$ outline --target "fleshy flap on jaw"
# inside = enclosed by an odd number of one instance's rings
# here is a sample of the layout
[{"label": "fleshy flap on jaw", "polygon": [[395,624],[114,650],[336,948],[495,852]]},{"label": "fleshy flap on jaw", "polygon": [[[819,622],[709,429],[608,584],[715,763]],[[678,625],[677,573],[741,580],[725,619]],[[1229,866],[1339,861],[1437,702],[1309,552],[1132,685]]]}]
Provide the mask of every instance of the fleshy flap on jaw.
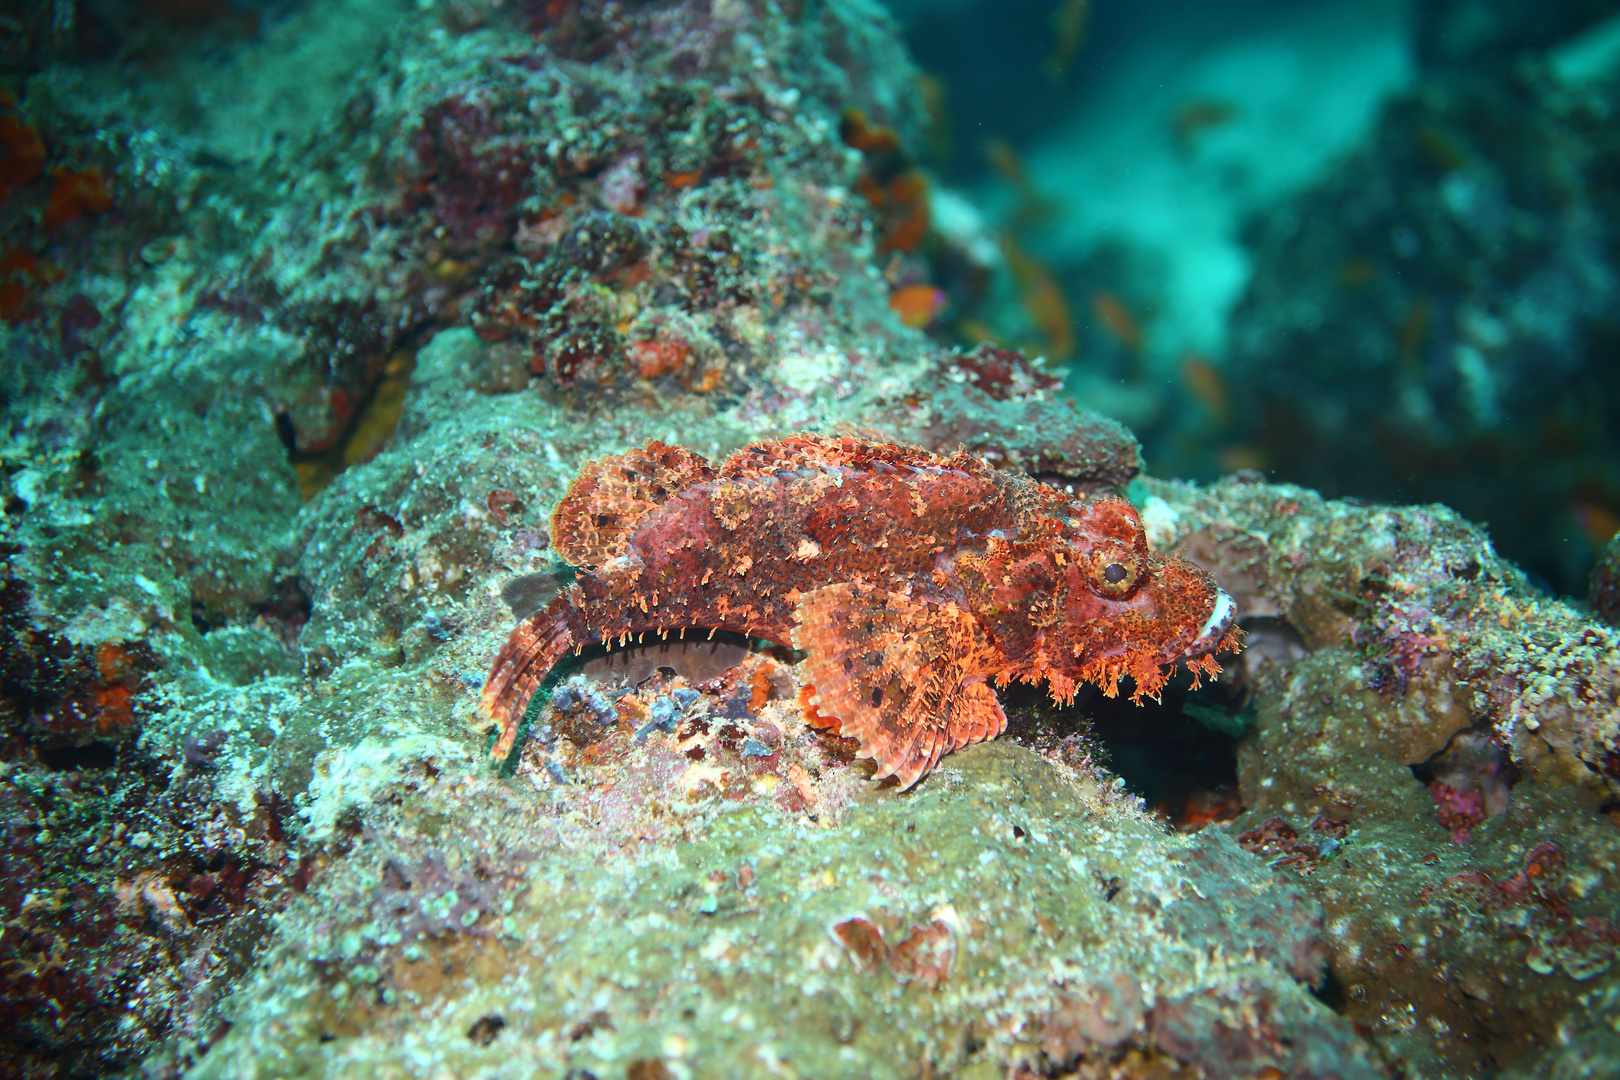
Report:
[{"label": "fleshy flap on jaw", "polygon": [[1187,646],[1184,653],[1185,658],[1195,658],[1209,653],[1221,643],[1234,624],[1236,615],[1235,603],[1230,595],[1217,587],[1215,601],[1210,615],[1197,634]]}]

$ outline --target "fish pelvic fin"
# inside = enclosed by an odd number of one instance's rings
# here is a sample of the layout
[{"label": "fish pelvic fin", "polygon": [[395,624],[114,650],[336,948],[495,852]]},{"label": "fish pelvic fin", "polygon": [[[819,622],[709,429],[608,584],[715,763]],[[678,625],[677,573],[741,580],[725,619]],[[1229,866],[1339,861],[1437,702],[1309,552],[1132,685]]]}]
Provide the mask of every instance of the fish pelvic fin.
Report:
[{"label": "fish pelvic fin", "polygon": [[793,643],[809,654],[802,667],[803,681],[811,688],[801,694],[807,721],[860,741],[859,756],[871,758],[878,767],[877,778],[896,776],[902,790],[911,788],[953,749],[997,736],[1006,729],[1007,719],[986,677],[1001,661],[992,641],[974,616],[950,602],[936,603],[856,584],[842,583],[809,591],[799,600]]}]

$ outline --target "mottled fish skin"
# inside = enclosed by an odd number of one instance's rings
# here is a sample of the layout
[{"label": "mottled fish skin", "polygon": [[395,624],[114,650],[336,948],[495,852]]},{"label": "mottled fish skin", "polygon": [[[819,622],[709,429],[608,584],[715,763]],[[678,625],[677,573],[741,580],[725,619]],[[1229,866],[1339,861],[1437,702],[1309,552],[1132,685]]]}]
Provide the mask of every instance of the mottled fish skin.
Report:
[{"label": "mottled fish skin", "polygon": [[1134,681],[1133,700],[1156,695],[1176,662],[1208,676],[1219,670],[1212,654],[1238,646],[1231,601],[1206,572],[1181,559],[1150,552],[1135,508],[1115,497],[1076,498],[961,453],[944,458],[904,445],[799,436],[748,446],[716,467],[695,453],[659,443],[586,465],[556,510],[551,529],[558,554],[585,572],[565,593],[517,627],[493,664],[483,695],[483,712],[502,729],[493,753],[510,754],[524,711],[540,681],[568,648],[691,629],[738,631],[804,650],[802,703],[807,721],[859,740],[862,754],[909,788],[952,749],[999,735],[1007,723],[991,685],[1046,680],[1054,697],[1067,703],[1085,681],[1113,696],[1126,675]]}]

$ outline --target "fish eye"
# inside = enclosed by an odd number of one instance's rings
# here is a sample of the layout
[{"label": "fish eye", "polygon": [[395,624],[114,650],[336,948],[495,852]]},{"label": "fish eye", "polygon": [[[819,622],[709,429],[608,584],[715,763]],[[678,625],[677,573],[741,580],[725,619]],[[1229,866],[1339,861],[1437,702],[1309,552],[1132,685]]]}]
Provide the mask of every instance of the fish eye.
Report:
[{"label": "fish eye", "polygon": [[1127,596],[1135,589],[1141,576],[1141,561],[1137,553],[1126,548],[1111,545],[1092,552],[1088,564],[1088,578],[1094,592],[1106,598],[1117,599]]}]

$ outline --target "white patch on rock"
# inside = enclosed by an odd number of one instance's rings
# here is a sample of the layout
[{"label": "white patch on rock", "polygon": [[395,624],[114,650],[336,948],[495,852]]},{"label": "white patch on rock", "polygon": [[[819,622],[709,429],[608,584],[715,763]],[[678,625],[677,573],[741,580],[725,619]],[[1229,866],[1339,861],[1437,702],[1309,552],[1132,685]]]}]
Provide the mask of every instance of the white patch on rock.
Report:
[{"label": "white patch on rock", "polygon": [[306,838],[314,843],[330,840],[340,820],[353,808],[366,806],[381,794],[401,785],[406,767],[419,761],[435,759],[442,764],[448,759],[458,762],[464,771],[475,767],[472,753],[465,747],[436,736],[412,734],[386,740],[368,739],[355,746],[325,751],[316,756],[306,804],[299,810],[309,823]]},{"label": "white patch on rock", "polygon": [[1180,514],[1158,495],[1150,495],[1140,502],[1138,509],[1150,547],[1157,550],[1171,546],[1179,536]]}]

